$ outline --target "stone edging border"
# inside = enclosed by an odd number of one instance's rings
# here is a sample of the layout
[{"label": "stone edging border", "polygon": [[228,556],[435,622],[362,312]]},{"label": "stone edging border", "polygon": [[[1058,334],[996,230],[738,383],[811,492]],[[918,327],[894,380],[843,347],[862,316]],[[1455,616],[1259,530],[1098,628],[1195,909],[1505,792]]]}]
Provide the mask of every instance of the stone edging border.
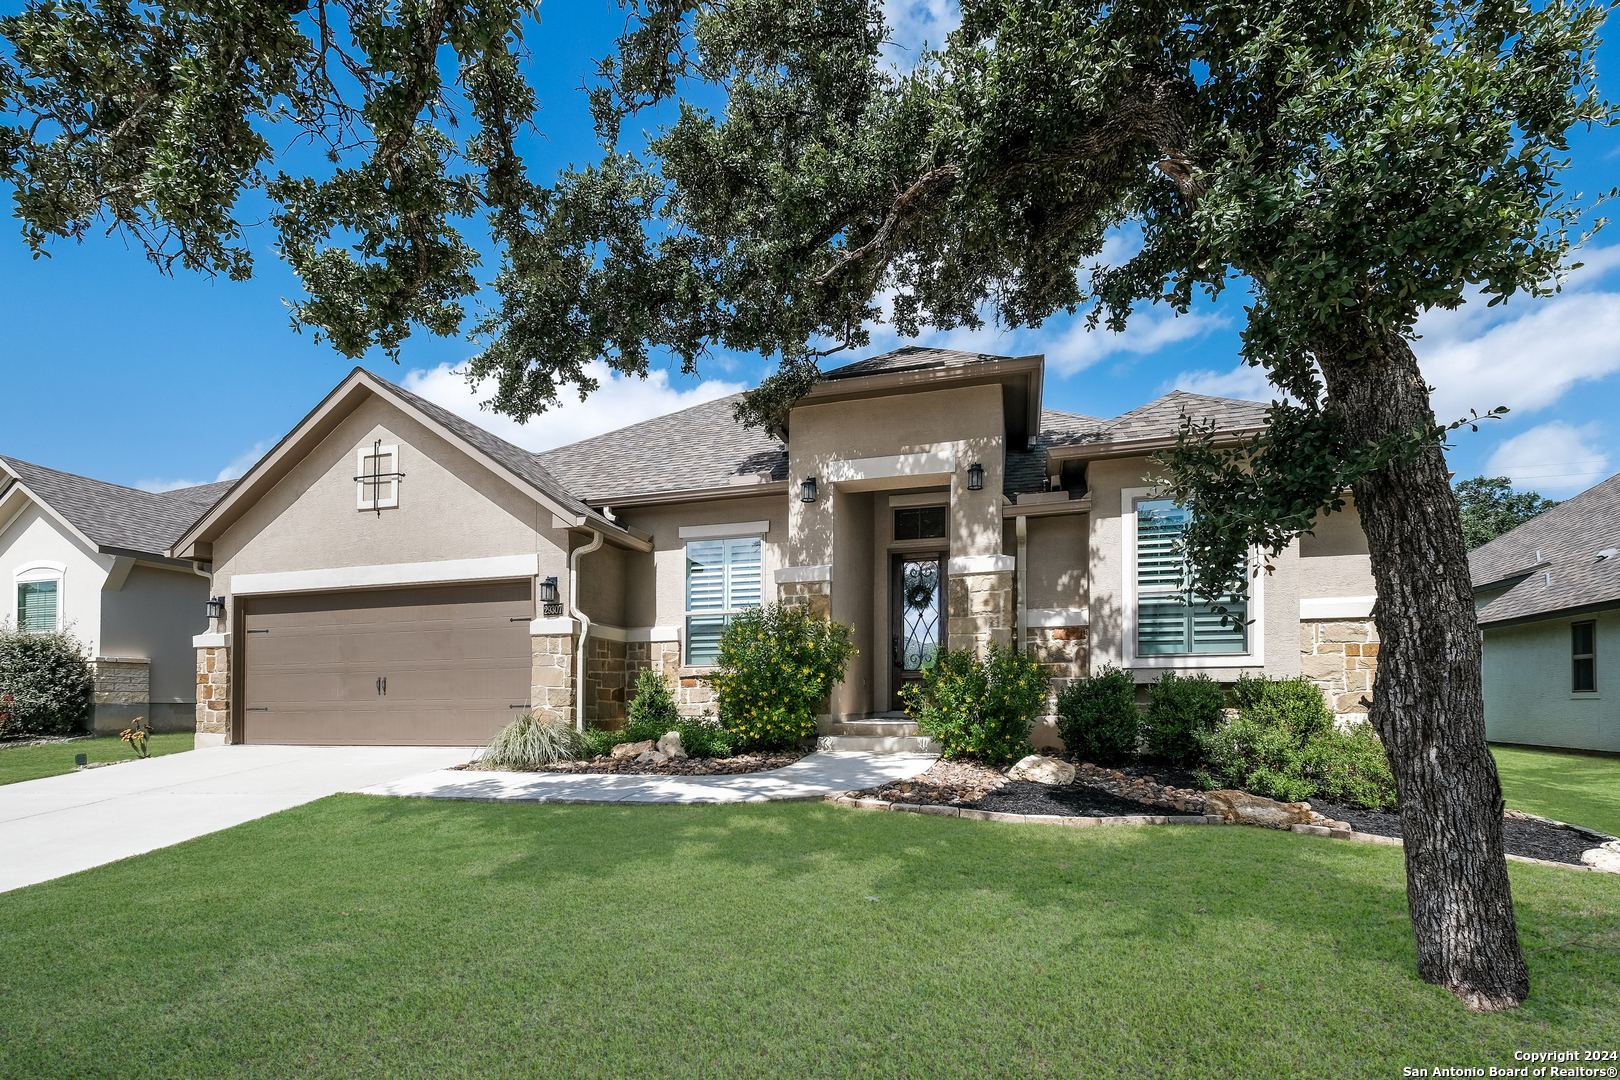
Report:
[{"label": "stone edging border", "polygon": [[[1023,815],[938,805],[901,803],[871,798],[853,798],[847,795],[824,797],[827,802],[853,809],[915,813],[996,822],[1056,825],[1074,827],[1155,825],[1225,825],[1223,819],[1215,815],[1144,815],[1101,817],[1046,815]],[[1404,847],[1403,841],[1399,838],[1315,825],[1295,824],[1287,832],[1355,842]],[[1504,858],[1517,862],[1587,872],[1606,872],[1598,868],[1508,854]]]}]

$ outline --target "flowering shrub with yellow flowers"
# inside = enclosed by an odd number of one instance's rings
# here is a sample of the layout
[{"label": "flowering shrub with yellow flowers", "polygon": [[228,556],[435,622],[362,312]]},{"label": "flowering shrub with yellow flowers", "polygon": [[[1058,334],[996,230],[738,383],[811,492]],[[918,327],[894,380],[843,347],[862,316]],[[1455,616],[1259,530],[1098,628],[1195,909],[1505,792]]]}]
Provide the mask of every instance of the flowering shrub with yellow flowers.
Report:
[{"label": "flowering shrub with yellow flowers", "polygon": [[774,604],[735,615],[722,636],[715,671],[707,676],[723,724],[745,748],[785,747],[816,734],[815,714],[835,685],[843,679],[847,662],[855,653],[849,626],[815,617],[804,609]]},{"label": "flowering shrub with yellow flowers", "polygon": [[907,710],[921,732],[941,743],[945,757],[969,758],[993,764],[1008,764],[1030,753],[1029,732],[1032,721],[1043,710],[1049,683],[1049,673],[1028,655],[1002,645],[992,645],[982,660],[973,650],[941,651],[924,669],[924,681],[904,688],[900,693]]}]

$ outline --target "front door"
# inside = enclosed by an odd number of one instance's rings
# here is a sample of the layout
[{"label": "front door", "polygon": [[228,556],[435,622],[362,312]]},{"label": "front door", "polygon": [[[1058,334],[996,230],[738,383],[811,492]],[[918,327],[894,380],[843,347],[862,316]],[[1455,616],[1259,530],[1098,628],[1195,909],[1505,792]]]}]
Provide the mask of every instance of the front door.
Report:
[{"label": "front door", "polygon": [[904,687],[921,681],[921,671],[944,644],[944,601],[945,567],[944,556],[939,553],[894,555],[892,563],[891,588],[891,648],[893,669],[891,679],[891,709],[904,708],[899,692]]}]

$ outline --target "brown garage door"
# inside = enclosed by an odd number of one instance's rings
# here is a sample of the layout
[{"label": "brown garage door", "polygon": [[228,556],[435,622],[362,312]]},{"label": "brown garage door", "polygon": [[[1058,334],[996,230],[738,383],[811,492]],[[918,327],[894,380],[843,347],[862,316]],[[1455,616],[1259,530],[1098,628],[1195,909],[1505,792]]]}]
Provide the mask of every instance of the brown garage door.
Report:
[{"label": "brown garage door", "polygon": [[254,598],[246,602],[242,623],[243,735],[245,742],[294,744],[471,745],[482,743],[528,706],[532,662],[528,618],[533,612],[528,582],[506,584],[404,589]]}]

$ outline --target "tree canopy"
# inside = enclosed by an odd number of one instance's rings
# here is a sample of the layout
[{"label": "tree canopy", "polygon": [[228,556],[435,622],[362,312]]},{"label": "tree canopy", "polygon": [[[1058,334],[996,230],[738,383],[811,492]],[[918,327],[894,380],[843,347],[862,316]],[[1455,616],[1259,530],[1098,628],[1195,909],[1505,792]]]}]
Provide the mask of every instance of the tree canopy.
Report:
[{"label": "tree canopy", "polygon": [[1482,475],[1471,479],[1457,481],[1454,485],[1460,509],[1464,539],[1467,547],[1471,550],[1499,537],[1540,514],[1557,506],[1557,502],[1545,498],[1535,491],[1516,492],[1512,488],[1512,481],[1506,477],[1488,478]]}]

